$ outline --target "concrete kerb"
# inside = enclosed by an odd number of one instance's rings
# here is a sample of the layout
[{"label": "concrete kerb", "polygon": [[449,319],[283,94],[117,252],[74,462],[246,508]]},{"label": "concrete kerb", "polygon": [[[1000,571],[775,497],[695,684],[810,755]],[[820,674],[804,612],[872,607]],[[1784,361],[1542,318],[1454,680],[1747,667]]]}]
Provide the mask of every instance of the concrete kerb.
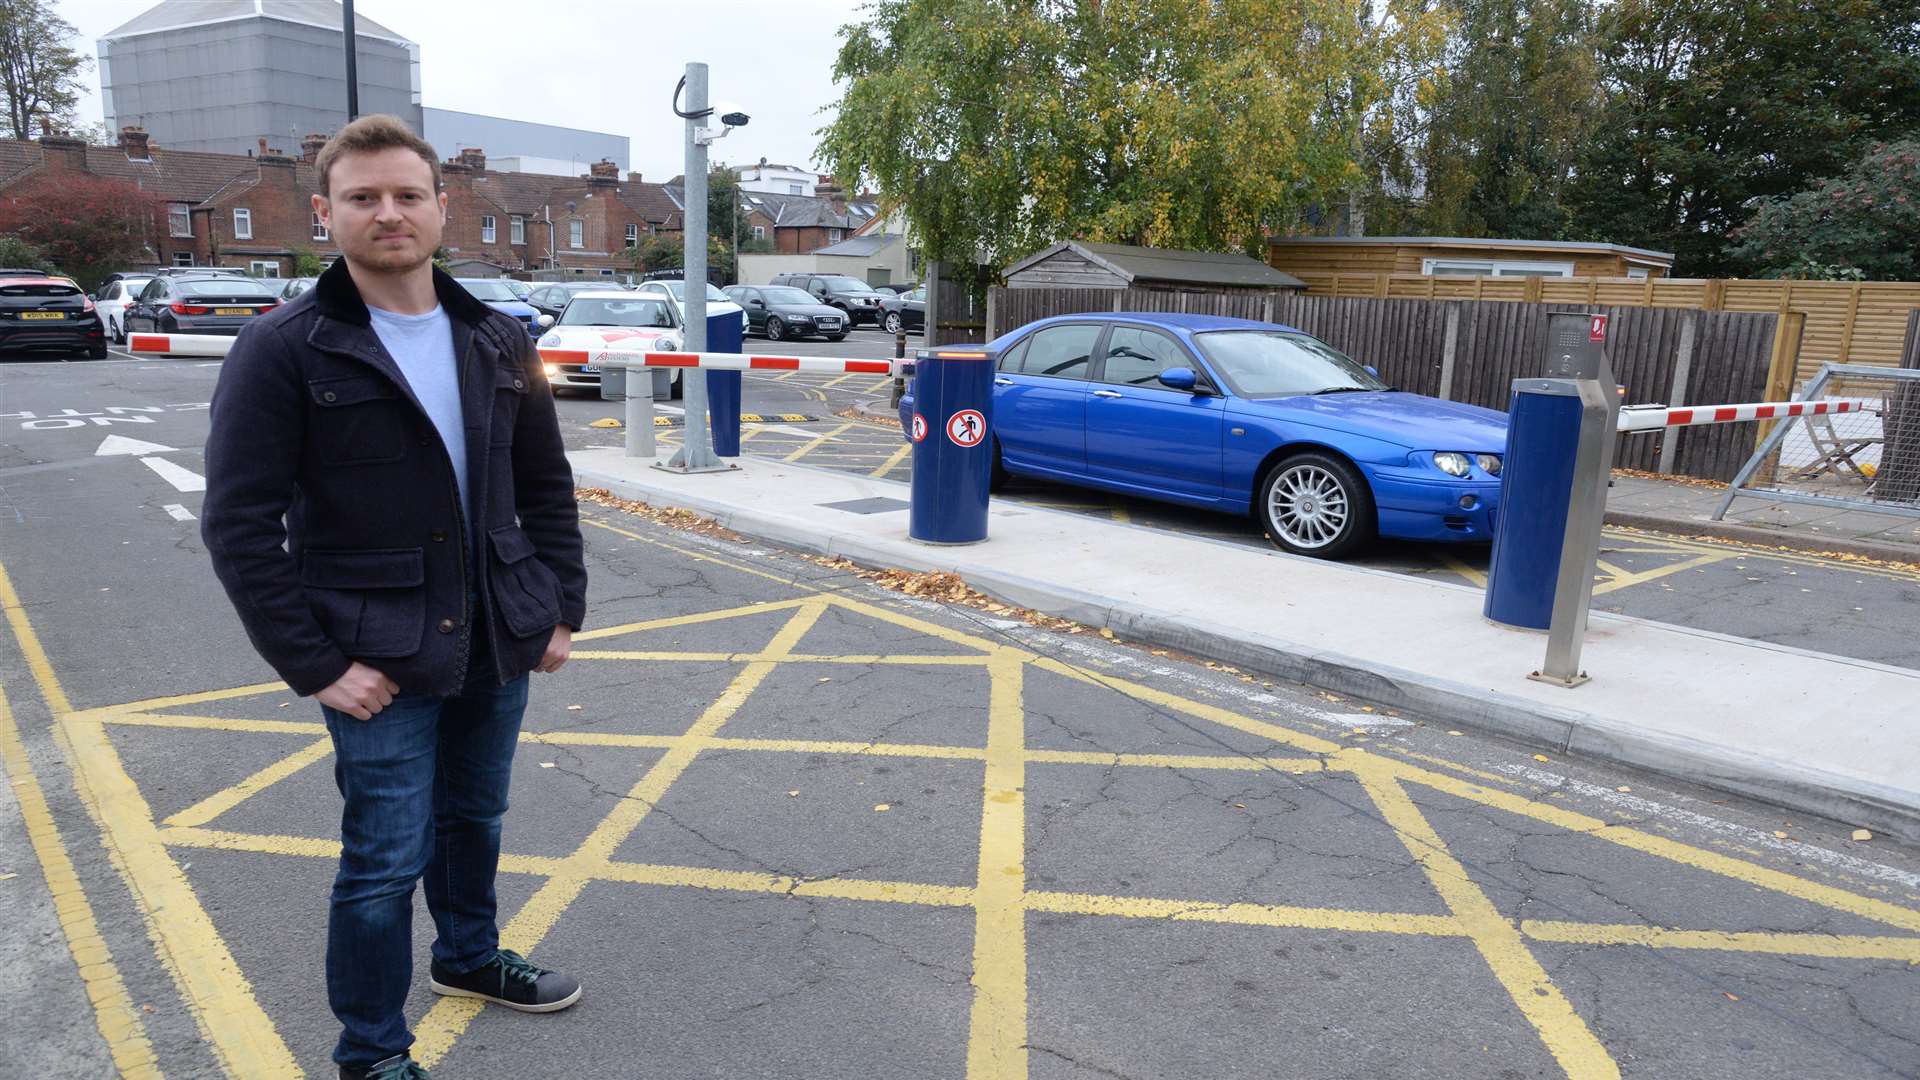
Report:
[{"label": "concrete kerb", "polygon": [[[1493,733],[1565,753],[1609,762],[1889,834],[1911,843],[1920,843],[1920,794],[1764,757],[1740,749],[1652,732],[1571,708],[1559,708],[1266,635],[1249,634],[984,567],[966,567],[961,573],[970,586],[1007,603],[1113,632],[1129,641],[1169,648],[1457,726]],[[583,485],[607,488],[619,497],[691,510],[742,534],[875,568],[927,572],[955,571],[955,548],[893,549],[871,541],[690,494],[582,469],[576,479]]]}]

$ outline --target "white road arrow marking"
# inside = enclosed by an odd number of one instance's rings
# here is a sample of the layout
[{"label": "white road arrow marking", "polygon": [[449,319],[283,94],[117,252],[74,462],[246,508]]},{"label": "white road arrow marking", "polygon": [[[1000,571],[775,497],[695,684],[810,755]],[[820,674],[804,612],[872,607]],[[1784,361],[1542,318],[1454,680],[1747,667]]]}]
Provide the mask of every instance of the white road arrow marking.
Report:
[{"label": "white road arrow marking", "polygon": [[163,508],[175,521],[189,521],[196,520],[195,515],[180,504],[166,504]]},{"label": "white road arrow marking", "polygon": [[205,478],[183,467],[165,459],[156,457],[141,457],[140,461],[181,492],[200,492],[206,489]]},{"label": "white road arrow marking", "polygon": [[175,451],[172,447],[116,435],[106,436],[95,452],[95,456],[134,455],[144,455]]}]

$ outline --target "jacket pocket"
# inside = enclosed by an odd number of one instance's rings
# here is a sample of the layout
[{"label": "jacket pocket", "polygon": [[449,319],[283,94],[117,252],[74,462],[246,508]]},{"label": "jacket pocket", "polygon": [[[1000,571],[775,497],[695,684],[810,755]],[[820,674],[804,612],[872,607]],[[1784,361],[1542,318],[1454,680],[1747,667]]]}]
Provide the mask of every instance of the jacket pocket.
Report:
[{"label": "jacket pocket", "polygon": [[423,548],[374,550],[307,550],[302,554],[301,577],[310,606],[330,639],[351,657],[399,657],[417,654],[425,627],[426,583]]},{"label": "jacket pocket", "polygon": [[489,538],[494,560],[490,579],[492,596],[509,630],[517,637],[524,638],[551,631],[560,621],[560,587],[557,576],[535,556],[534,545],[518,525],[508,525],[489,530]]},{"label": "jacket pocket", "polygon": [[378,375],[354,375],[312,380],[307,384],[315,411],[315,442],[321,462],[330,465],[363,465],[387,463],[403,460],[408,427],[406,411],[401,408],[400,390],[390,381]]},{"label": "jacket pocket", "polygon": [[495,366],[493,411],[490,434],[490,446],[509,446],[512,442],[518,414],[531,387],[526,372],[516,367]]}]

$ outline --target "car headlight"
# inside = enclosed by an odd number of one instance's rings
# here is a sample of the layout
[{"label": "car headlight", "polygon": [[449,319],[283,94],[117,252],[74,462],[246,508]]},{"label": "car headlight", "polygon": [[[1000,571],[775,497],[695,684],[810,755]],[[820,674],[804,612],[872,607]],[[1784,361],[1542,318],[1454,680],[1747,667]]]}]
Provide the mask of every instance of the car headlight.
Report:
[{"label": "car headlight", "polygon": [[1499,455],[1483,453],[1476,455],[1475,459],[1480,468],[1489,475],[1499,476],[1502,466],[1502,460]]},{"label": "car headlight", "polygon": [[659,339],[657,345],[658,351],[667,352],[676,352],[680,350],[680,344],[677,339],[667,336]]},{"label": "car headlight", "polygon": [[543,364],[544,373],[549,380],[558,374],[558,369],[557,365],[551,364]]},{"label": "car headlight", "polygon": [[1465,477],[1469,475],[1471,470],[1471,461],[1466,454],[1455,452],[1436,452],[1433,456],[1434,464],[1444,472],[1457,477]]}]

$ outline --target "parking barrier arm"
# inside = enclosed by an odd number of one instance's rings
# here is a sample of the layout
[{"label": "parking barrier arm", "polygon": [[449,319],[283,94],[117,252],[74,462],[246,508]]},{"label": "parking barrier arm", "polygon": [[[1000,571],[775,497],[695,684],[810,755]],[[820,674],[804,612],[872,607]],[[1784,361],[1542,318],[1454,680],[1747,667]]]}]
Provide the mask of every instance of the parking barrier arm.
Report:
[{"label": "parking barrier arm", "polygon": [[1856,398],[1793,402],[1681,407],[1649,406],[1625,407],[1620,410],[1617,425],[1618,432],[1650,431],[1678,427],[1866,411],[1880,408],[1878,400]]}]

